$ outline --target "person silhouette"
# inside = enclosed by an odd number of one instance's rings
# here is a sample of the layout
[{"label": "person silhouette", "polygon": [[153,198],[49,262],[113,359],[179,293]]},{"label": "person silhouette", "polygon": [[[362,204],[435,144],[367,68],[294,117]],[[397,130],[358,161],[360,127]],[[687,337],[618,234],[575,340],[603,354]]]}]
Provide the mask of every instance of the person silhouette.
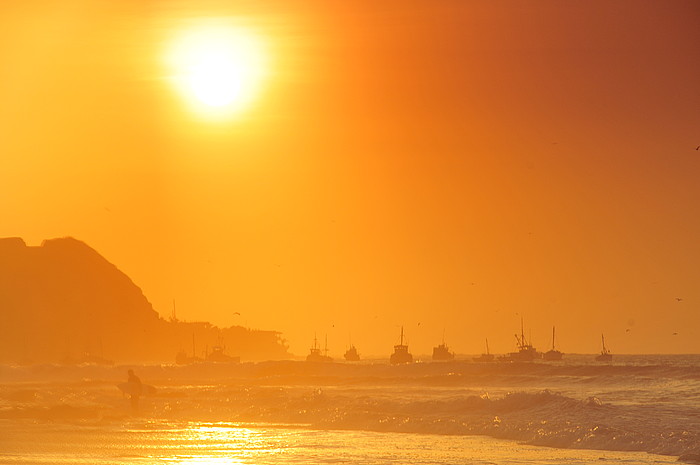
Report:
[{"label": "person silhouette", "polygon": [[138,405],[140,396],[142,392],[142,384],[140,378],[136,376],[133,370],[129,368],[128,373],[128,382],[130,386],[130,395],[131,407],[134,412],[138,411]]}]

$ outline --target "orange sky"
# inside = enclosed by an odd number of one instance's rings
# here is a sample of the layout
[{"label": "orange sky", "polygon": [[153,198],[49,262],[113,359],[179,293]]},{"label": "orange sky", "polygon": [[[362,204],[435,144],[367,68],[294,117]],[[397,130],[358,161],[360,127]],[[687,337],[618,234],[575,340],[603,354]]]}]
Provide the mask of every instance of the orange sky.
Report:
[{"label": "orange sky", "polygon": [[[0,237],[19,236],[36,246],[45,238],[72,236],[88,243],[131,277],[163,316],[168,316],[175,298],[179,318],[283,331],[293,353],[305,354],[315,335],[327,336],[331,354],[340,358],[351,336],[361,353],[388,356],[403,324],[413,353],[426,354],[443,338],[459,353],[479,353],[487,336],[493,353],[512,351],[521,314],[536,346],[545,349],[556,324],[559,348],[565,352],[597,352],[601,331],[613,352],[700,352],[700,151],[700,5],[694,1],[460,1],[122,2],[64,0],[60,2],[18,2],[0,5]],[[270,73],[251,107],[236,118],[218,120],[195,115],[169,83],[163,57],[170,43],[189,25],[214,17],[254,30],[266,45]]]}]

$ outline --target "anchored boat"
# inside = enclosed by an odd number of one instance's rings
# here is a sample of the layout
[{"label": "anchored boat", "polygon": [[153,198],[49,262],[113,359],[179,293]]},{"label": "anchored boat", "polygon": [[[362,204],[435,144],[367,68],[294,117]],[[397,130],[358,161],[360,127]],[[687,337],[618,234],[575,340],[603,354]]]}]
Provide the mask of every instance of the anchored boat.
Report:
[{"label": "anchored boat", "polygon": [[309,354],[306,358],[307,361],[316,362],[330,362],[334,359],[327,355],[328,351],[327,344],[327,336],[326,340],[324,352],[322,355],[319,345],[318,347],[318,342],[316,336],[314,338],[314,344],[310,350]]},{"label": "anchored boat", "polygon": [[550,361],[554,361],[561,360],[564,354],[560,351],[555,349],[555,328],[553,325],[552,338],[552,349],[544,353],[543,356],[544,360]]},{"label": "anchored boat", "polygon": [[490,362],[494,361],[494,355],[490,353],[489,349],[488,340],[486,337],[486,353],[481,354],[481,356],[472,358],[476,362]]},{"label": "anchored boat", "polygon": [[436,361],[441,361],[452,360],[455,358],[455,354],[449,350],[449,348],[446,344],[444,338],[444,332],[443,335],[443,340],[441,344],[433,348],[432,359]]},{"label": "anchored boat", "polygon": [[400,344],[394,346],[394,353],[390,357],[390,363],[392,364],[413,363],[413,356],[408,351],[408,345],[404,345],[403,340],[404,334],[402,325],[401,329]]},{"label": "anchored boat", "polygon": [[601,333],[602,344],[602,348],[601,352],[595,359],[596,361],[607,362],[612,360],[612,355],[608,349],[606,348],[605,343],[604,335],[602,334]]}]

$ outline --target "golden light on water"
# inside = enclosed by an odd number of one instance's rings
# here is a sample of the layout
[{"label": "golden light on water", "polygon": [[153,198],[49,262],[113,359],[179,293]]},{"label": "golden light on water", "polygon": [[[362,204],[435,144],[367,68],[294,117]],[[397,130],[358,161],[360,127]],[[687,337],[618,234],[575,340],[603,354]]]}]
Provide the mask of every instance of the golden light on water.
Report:
[{"label": "golden light on water", "polygon": [[190,427],[170,432],[170,438],[178,459],[176,463],[184,465],[205,464],[235,464],[256,462],[264,455],[277,453],[287,447],[287,441],[280,443],[278,439],[273,439],[263,429],[243,427],[237,424],[223,422],[221,423],[204,424],[193,423]]},{"label": "golden light on water", "polygon": [[258,95],[267,74],[267,54],[262,40],[256,33],[241,26],[214,21],[209,21],[197,25],[179,33],[166,52],[166,57],[171,81],[194,112],[206,117],[216,117],[237,115],[249,108]]},{"label": "golden light on water", "polygon": [[206,456],[201,456],[180,458],[177,463],[181,465],[233,465],[246,463],[241,459],[226,457],[214,457],[204,455]]}]

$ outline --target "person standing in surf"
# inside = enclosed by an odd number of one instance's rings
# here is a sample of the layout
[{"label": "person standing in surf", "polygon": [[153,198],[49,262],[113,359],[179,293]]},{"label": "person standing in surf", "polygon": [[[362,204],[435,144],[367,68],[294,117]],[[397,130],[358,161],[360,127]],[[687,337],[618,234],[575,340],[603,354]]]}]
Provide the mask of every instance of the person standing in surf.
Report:
[{"label": "person standing in surf", "polygon": [[131,385],[130,394],[131,407],[133,412],[137,412],[138,410],[139,399],[142,392],[142,384],[140,378],[135,375],[133,370],[129,368],[128,373],[128,380],[127,382]]}]

